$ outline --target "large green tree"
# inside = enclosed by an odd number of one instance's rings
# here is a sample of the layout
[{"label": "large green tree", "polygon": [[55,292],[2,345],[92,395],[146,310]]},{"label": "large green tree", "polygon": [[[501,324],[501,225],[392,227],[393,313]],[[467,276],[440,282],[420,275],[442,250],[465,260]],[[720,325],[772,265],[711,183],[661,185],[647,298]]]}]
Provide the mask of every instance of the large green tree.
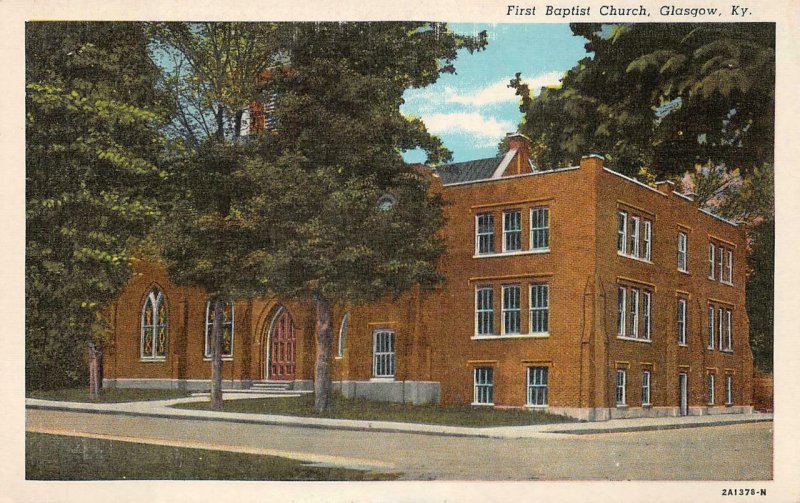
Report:
[{"label": "large green tree", "polygon": [[26,385],[30,388],[60,387],[85,381],[87,343],[103,345],[106,327],[102,308],[114,299],[132,272],[129,263],[131,246],[147,232],[158,216],[156,194],[164,174],[155,163],[163,146],[158,131],[166,112],[157,84],[161,72],[148,55],[148,39],[140,23],[38,22],[26,24]]},{"label": "large green tree", "polygon": [[267,92],[276,95],[275,133],[260,137],[258,154],[247,167],[265,179],[272,191],[249,208],[270,224],[259,265],[264,286],[275,293],[308,301],[316,311],[315,407],[321,411],[331,406],[332,307],[367,303],[388,295],[396,296],[416,285],[430,286],[441,280],[435,266],[444,246],[436,233],[443,223],[440,197],[430,191],[430,181],[423,172],[403,162],[402,151],[421,147],[433,164],[450,158],[439,139],[430,135],[421,121],[401,115],[400,109],[406,89],[430,85],[442,74],[456,71],[453,65],[460,49],[470,52],[484,48],[485,34],[474,37],[458,36],[441,23],[306,23],[281,25],[280,49],[288,64],[267,82]]}]

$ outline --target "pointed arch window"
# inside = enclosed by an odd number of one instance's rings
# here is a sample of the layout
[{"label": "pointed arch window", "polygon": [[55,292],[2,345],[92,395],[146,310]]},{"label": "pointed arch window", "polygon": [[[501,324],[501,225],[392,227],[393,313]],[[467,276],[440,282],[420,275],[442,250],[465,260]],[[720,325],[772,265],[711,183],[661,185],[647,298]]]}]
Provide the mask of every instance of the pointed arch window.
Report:
[{"label": "pointed arch window", "polygon": [[[222,344],[221,357],[228,359],[233,358],[234,332],[234,305],[233,301],[225,301],[223,304]],[[205,341],[204,358],[212,358],[212,330],[215,312],[211,299],[207,303],[205,329]]]},{"label": "pointed arch window", "polygon": [[347,331],[347,327],[349,319],[349,313],[345,313],[342,320],[340,328],[338,343],[337,353],[337,357],[342,357],[344,356],[346,340]]},{"label": "pointed arch window", "polygon": [[143,305],[141,319],[140,350],[141,359],[146,360],[166,360],[168,340],[168,312],[166,300],[162,292],[157,288],[153,288],[146,297]]}]

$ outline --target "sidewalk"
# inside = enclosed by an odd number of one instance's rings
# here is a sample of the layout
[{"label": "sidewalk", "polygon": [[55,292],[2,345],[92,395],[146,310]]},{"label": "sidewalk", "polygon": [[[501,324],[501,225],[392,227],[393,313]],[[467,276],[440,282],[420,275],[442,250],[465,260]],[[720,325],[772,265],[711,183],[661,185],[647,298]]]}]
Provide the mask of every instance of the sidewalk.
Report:
[{"label": "sidewalk", "polygon": [[[26,408],[122,415],[198,420],[344,430],[405,433],[449,436],[496,438],[532,438],[545,436],[551,438],[561,435],[578,435],[700,427],[771,421],[774,415],[762,413],[677,417],[622,419],[611,420],[603,422],[564,423],[522,426],[512,426],[480,428],[384,421],[354,420],[206,411],[172,408],[172,404],[205,401],[209,398],[203,395],[177,399],[116,403],[89,403],[54,401],[26,398]],[[267,398],[280,395],[226,392],[225,399]]]}]

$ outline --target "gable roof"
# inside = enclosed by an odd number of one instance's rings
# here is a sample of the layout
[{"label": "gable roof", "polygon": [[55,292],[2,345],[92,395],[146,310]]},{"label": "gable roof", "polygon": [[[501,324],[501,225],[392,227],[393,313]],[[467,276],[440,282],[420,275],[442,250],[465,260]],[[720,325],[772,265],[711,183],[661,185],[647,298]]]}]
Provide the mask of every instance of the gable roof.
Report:
[{"label": "gable roof", "polygon": [[503,157],[492,157],[482,159],[448,164],[437,168],[435,172],[440,178],[443,184],[447,184],[480,180],[492,178],[496,170],[503,160]]}]

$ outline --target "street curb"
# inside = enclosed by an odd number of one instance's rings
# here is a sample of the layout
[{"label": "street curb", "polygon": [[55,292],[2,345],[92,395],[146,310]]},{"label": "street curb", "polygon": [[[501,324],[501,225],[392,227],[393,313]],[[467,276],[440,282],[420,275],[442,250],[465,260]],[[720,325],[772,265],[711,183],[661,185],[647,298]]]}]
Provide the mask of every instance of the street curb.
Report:
[{"label": "street curb", "polygon": [[[474,428],[474,432],[410,430],[389,426],[372,427],[338,424],[319,424],[300,422],[290,422],[261,418],[210,417],[206,415],[183,414],[177,415],[160,412],[152,412],[109,410],[52,405],[26,404],[26,409],[99,414],[184,420],[217,421],[242,424],[266,425],[347,431],[359,431],[389,433],[397,433],[468,438],[530,438],[526,436],[503,435]],[[597,428],[541,430],[536,433],[542,434],[575,435],[584,435],[666,430],[720,426],[765,422],[772,422],[773,418],[753,418],[737,420],[722,420],[714,422],[655,425],[625,426],[614,428]],[[463,427],[442,426],[446,428],[471,428]],[[302,418],[299,416],[283,416],[289,418]]]}]

